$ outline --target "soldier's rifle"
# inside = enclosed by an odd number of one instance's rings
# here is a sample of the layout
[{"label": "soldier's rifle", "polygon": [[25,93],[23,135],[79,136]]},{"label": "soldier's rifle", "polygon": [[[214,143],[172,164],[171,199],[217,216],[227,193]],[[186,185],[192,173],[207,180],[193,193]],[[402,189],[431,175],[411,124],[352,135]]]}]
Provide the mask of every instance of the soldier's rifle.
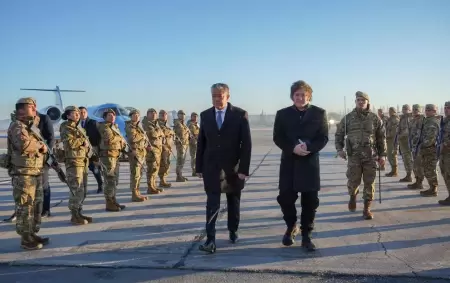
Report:
[{"label": "soldier's rifle", "polygon": [[441,116],[440,123],[440,128],[436,143],[436,156],[439,161],[440,154],[440,151],[441,145],[443,141],[444,125],[444,116]]},{"label": "soldier's rifle", "polygon": [[417,156],[419,149],[421,142],[422,144],[423,134],[423,130],[425,122],[425,117],[422,118],[422,123],[419,136],[417,143],[415,146],[414,151],[414,159],[418,158],[417,157]]},{"label": "soldier's rifle", "polygon": [[[132,148],[126,139],[121,135],[120,131],[113,126],[113,124],[110,125],[112,126],[110,126],[113,132],[114,131],[120,137],[125,144],[125,149],[124,147],[123,152],[129,156],[133,153],[132,152],[131,148]],[[136,160],[143,170],[147,172],[147,168],[146,168],[144,163],[140,161],[138,157],[133,154],[133,156]],[[144,135],[145,137],[147,136],[145,135]]]}]

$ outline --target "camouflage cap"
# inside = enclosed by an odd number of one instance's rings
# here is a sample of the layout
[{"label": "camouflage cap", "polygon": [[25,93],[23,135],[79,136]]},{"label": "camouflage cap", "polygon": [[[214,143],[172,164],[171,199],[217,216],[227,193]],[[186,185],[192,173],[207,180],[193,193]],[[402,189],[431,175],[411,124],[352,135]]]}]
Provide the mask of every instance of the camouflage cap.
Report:
[{"label": "camouflage cap", "polygon": [[130,117],[135,114],[136,114],[140,115],[140,111],[136,109],[132,109],[129,113],[129,115]]},{"label": "camouflage cap", "polygon": [[107,109],[103,112],[103,116],[105,116],[109,113],[113,113],[111,114],[116,115],[115,111],[113,109],[109,108]]},{"label": "camouflage cap", "polygon": [[154,108],[150,108],[147,110],[147,114],[148,113],[152,112],[157,113],[157,112]]},{"label": "camouflage cap", "polygon": [[404,104],[402,107],[403,110],[410,110],[411,108],[412,107],[408,104]]},{"label": "camouflage cap", "polygon": [[197,116],[199,115],[195,112],[193,112],[192,111],[191,116]]},{"label": "camouflage cap", "polygon": [[177,114],[181,114],[185,115],[185,112],[183,110],[179,110],[177,113]]},{"label": "camouflage cap", "polygon": [[166,114],[168,113],[164,110],[162,108],[159,112],[159,114]]},{"label": "camouflage cap", "polygon": [[446,101],[448,102],[445,102],[445,107],[450,107],[450,101]]},{"label": "camouflage cap", "polygon": [[64,111],[67,112],[75,111],[79,112],[80,110],[78,107],[74,106],[67,106]]},{"label": "camouflage cap", "polygon": [[437,110],[437,106],[434,104],[426,104],[425,109],[426,110],[432,110],[430,111],[434,110]]},{"label": "camouflage cap", "polygon": [[370,100],[368,95],[365,93],[361,91],[357,91],[355,94],[356,98],[361,97],[369,101]]},{"label": "camouflage cap", "polygon": [[396,113],[396,111],[395,107],[389,107],[389,111],[394,111],[392,112]]},{"label": "camouflage cap", "polygon": [[414,109],[412,110],[419,110],[420,111],[422,107],[418,104],[413,104],[412,108]]},{"label": "camouflage cap", "polygon": [[34,98],[30,97],[24,97],[26,98],[21,98],[15,103],[18,104],[29,104],[36,105],[36,100]]}]

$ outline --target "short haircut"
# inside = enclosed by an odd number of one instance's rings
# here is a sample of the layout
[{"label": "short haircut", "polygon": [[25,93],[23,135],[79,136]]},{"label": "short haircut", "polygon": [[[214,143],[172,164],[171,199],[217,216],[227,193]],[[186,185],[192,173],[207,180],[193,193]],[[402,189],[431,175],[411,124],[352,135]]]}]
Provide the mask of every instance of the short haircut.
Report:
[{"label": "short haircut", "polygon": [[227,84],[223,83],[216,83],[211,86],[211,90],[213,89],[217,89],[223,91],[221,92],[229,93],[229,86]]},{"label": "short haircut", "polygon": [[82,106],[80,106],[79,109],[81,111],[83,109],[87,110],[86,107]]},{"label": "short haircut", "polygon": [[304,91],[309,93],[312,99],[312,95],[313,91],[310,85],[305,82],[306,81],[300,80],[295,82],[291,85],[290,94],[291,100],[293,97],[294,93],[298,91],[299,90],[304,90]]}]

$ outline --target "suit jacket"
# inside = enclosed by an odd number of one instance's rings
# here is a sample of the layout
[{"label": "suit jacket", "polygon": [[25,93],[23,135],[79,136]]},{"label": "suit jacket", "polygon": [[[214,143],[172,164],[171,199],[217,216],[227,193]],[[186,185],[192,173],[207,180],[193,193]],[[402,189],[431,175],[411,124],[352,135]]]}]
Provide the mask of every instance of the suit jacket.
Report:
[{"label": "suit jacket", "polygon": [[203,173],[203,179],[205,191],[220,191],[221,184],[220,180],[222,171],[225,173],[226,179],[232,190],[239,191],[243,189],[244,185],[244,180],[240,180],[237,176],[238,172],[248,176],[251,158],[251,154],[252,144],[247,112],[240,108],[228,103],[223,124],[219,131],[216,121],[216,112],[214,107],[207,109],[200,114],[200,128],[198,137],[196,159],[196,173]]},{"label": "suit jacket", "polygon": [[[97,122],[94,120],[89,118],[89,117],[85,120],[84,127],[83,127],[86,131],[86,135],[87,135],[92,146],[99,146],[100,140],[101,139],[100,134],[97,128]],[[81,120],[80,123],[82,123]]]},{"label": "suit jacket", "polygon": [[47,144],[50,148],[53,148],[55,144],[55,141],[53,124],[49,116],[45,114],[39,113],[38,112],[39,118],[39,122],[38,127],[41,133]]},{"label": "suit jacket", "polygon": [[[328,142],[328,121],[325,109],[310,105],[300,119],[301,113],[293,106],[279,110],[276,115],[274,124],[273,139],[274,143],[282,150],[279,174],[279,190],[293,190],[297,192],[320,191],[320,174],[319,151],[323,149]],[[293,153],[294,148],[299,143],[299,139],[307,144],[307,150],[312,152],[305,156],[299,156]]]}]

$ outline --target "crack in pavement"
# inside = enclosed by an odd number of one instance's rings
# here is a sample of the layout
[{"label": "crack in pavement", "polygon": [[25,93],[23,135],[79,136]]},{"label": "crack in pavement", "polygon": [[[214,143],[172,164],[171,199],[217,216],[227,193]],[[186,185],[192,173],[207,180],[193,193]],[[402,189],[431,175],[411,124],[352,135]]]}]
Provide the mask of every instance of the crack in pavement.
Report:
[{"label": "crack in pavement", "polygon": [[[181,257],[179,261],[171,267],[177,269],[185,266],[185,262],[187,258],[191,253],[195,247],[198,242],[205,238],[206,234],[206,228],[203,228],[201,232],[196,236],[194,238],[192,241],[191,245],[189,246]],[[261,160],[250,174],[245,183],[246,184],[261,166],[266,158],[270,153],[272,151],[273,147],[271,147],[264,156],[263,156]],[[227,210],[227,205],[225,204],[223,208],[220,209],[217,216],[216,223],[220,221]]]}]

